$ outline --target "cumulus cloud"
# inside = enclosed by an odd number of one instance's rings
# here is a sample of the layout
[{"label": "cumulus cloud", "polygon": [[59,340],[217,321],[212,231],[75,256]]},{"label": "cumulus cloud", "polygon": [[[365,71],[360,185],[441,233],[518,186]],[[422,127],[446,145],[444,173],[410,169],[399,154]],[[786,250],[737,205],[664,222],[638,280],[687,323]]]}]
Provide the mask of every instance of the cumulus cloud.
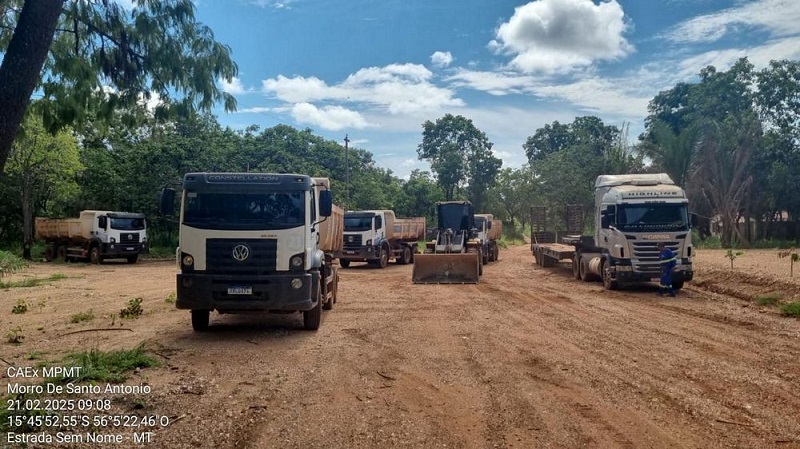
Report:
[{"label": "cumulus cloud", "polygon": [[448,52],[437,51],[432,54],[430,58],[432,63],[435,67],[442,68],[449,66],[453,62],[453,58],[452,53]]},{"label": "cumulus cloud", "polygon": [[310,103],[302,102],[294,105],[291,109],[291,113],[294,119],[299,122],[314,125],[326,130],[337,131],[346,128],[362,129],[370,125],[357,111],[353,111],[340,106],[327,106],[320,108]]},{"label": "cumulus cloud", "polygon": [[590,65],[599,60],[611,60],[623,57],[634,50],[623,35],[627,29],[622,8],[616,0],[596,4],[591,0],[536,0],[515,9],[514,15],[497,29],[496,38],[489,46],[499,52],[514,55],[511,66],[524,72],[562,73]]},{"label": "cumulus cloud", "polygon": [[387,66],[363,68],[352,74],[339,84],[329,85],[319,78],[298,76],[290,78],[282,75],[262,81],[262,87],[264,92],[288,103],[297,103],[325,101],[364,103],[378,108],[391,114],[405,114],[436,110],[443,107],[463,105],[463,101],[455,97],[455,92],[448,88],[439,87],[430,82],[433,75],[425,66],[415,64],[392,64]]},{"label": "cumulus cloud", "polygon": [[748,28],[767,31],[772,37],[783,37],[800,34],[800,4],[795,0],[755,0],[747,2],[742,2],[736,6],[713,13],[695,17],[682,23],[670,30],[666,37],[670,40],[677,43],[703,43],[714,42],[729,34]]},{"label": "cumulus cloud", "polygon": [[246,90],[238,77],[233,77],[231,81],[229,82],[224,79],[220,79],[219,82],[223,91],[229,94],[233,95],[242,94],[246,92]]},{"label": "cumulus cloud", "polygon": [[234,112],[239,113],[267,113],[272,111],[272,108],[266,107],[252,107],[248,108],[238,109]]},{"label": "cumulus cloud", "polygon": [[467,87],[494,95],[499,96],[517,93],[524,93],[528,87],[534,84],[535,80],[532,76],[519,74],[514,72],[496,72],[463,70],[459,70],[456,74],[449,76],[445,81],[451,82],[454,87]]}]

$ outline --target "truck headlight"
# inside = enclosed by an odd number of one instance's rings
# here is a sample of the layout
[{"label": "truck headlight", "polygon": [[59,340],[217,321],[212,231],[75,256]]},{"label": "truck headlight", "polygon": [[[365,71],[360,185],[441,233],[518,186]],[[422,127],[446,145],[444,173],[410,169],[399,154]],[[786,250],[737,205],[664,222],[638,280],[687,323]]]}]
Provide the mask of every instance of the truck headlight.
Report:
[{"label": "truck headlight", "polygon": [[115,237],[111,237],[110,239],[110,243],[116,243],[116,239]]},{"label": "truck headlight", "polygon": [[372,239],[368,239],[366,242],[366,246],[371,246],[372,244]]},{"label": "truck headlight", "polygon": [[187,267],[193,266],[193,261],[194,263],[193,256],[186,254],[182,259],[182,264]]},{"label": "truck headlight", "polygon": [[303,283],[301,278],[293,278],[290,283],[292,288],[295,289],[300,289],[302,286]]},{"label": "truck headlight", "polygon": [[303,257],[299,255],[295,255],[297,256],[293,256],[290,260],[290,264],[292,268],[301,268],[303,265]]}]

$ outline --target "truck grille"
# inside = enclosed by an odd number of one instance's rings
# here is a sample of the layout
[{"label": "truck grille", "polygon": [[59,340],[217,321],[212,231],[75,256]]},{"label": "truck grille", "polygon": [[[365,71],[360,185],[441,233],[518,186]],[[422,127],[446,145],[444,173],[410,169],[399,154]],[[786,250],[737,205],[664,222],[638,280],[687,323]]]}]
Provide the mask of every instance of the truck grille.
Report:
[{"label": "truck grille", "polygon": [[206,249],[207,271],[217,273],[240,275],[262,275],[276,272],[277,262],[277,239],[208,239]]},{"label": "truck grille", "polygon": [[[658,241],[639,241],[641,242],[632,241],[633,251],[633,258],[638,260],[633,267],[634,271],[642,273],[652,273],[658,275],[660,271],[659,251],[657,247]],[[663,243],[674,252],[678,254],[680,247],[680,241],[668,241]]]},{"label": "truck grille", "polygon": [[344,248],[357,248],[362,246],[362,235],[357,234],[353,235],[344,235],[343,244]]},{"label": "truck grille", "polygon": [[126,244],[135,243],[139,243],[140,238],[139,233],[120,233],[120,243]]}]

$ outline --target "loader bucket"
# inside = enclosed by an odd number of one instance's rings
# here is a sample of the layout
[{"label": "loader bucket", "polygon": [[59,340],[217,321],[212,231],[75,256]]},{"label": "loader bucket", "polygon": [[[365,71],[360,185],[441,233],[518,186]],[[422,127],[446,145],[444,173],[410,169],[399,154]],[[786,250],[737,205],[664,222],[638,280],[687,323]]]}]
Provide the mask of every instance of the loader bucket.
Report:
[{"label": "loader bucket", "polygon": [[478,253],[452,253],[448,254],[415,254],[412,275],[412,282],[416,284],[477,284],[479,276],[479,262]]}]

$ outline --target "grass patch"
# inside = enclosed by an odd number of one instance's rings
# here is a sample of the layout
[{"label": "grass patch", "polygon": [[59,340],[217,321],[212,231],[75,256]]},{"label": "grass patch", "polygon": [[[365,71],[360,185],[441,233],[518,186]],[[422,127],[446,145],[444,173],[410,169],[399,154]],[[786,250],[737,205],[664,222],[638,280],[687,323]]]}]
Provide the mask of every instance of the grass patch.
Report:
[{"label": "grass patch", "polygon": [[22,269],[27,266],[27,262],[23,259],[10,252],[0,250],[0,278]]},{"label": "grass patch", "polygon": [[788,316],[800,317],[800,302],[791,302],[786,304],[783,304],[780,308],[782,314]]},{"label": "grass patch", "polygon": [[93,321],[94,317],[93,311],[90,309],[89,311],[75,314],[70,317],[70,323],[76,324],[82,322]]},{"label": "grass patch", "polygon": [[762,305],[776,305],[783,295],[775,291],[767,294],[757,295],[756,300],[757,304]]},{"label": "grass patch", "polygon": [[158,361],[146,353],[142,344],[133,349],[105,352],[95,349],[85,352],[70,354],[64,360],[72,366],[81,366],[80,375],[76,377],[64,377],[56,380],[62,383],[92,381],[118,383],[124,382],[128,378],[127,373],[137,368],[151,367],[158,366]]},{"label": "grass patch", "polygon": [[11,309],[12,314],[23,314],[27,312],[28,311],[28,307],[27,302],[21,299],[20,298],[12,308],[12,311]]},{"label": "grass patch", "polygon": [[172,292],[165,298],[165,302],[169,304],[175,304],[177,299],[176,292]]},{"label": "grass patch", "polygon": [[15,344],[21,344],[25,337],[23,330],[20,326],[16,326],[8,331],[5,335],[8,343]]},{"label": "grass patch", "polygon": [[150,258],[161,259],[166,259],[175,258],[176,254],[176,246],[151,246],[149,249],[146,257]]},{"label": "grass patch", "polygon": [[47,283],[60,280],[67,279],[68,277],[67,275],[59,273],[54,274],[44,278],[28,278],[17,281],[10,282],[6,283],[0,282],[0,289],[18,288],[35,287]]},{"label": "grass patch", "polygon": [[137,318],[143,314],[143,310],[141,304],[143,299],[140,296],[129,301],[128,306],[121,310],[119,314],[120,318],[131,318],[129,319]]}]

